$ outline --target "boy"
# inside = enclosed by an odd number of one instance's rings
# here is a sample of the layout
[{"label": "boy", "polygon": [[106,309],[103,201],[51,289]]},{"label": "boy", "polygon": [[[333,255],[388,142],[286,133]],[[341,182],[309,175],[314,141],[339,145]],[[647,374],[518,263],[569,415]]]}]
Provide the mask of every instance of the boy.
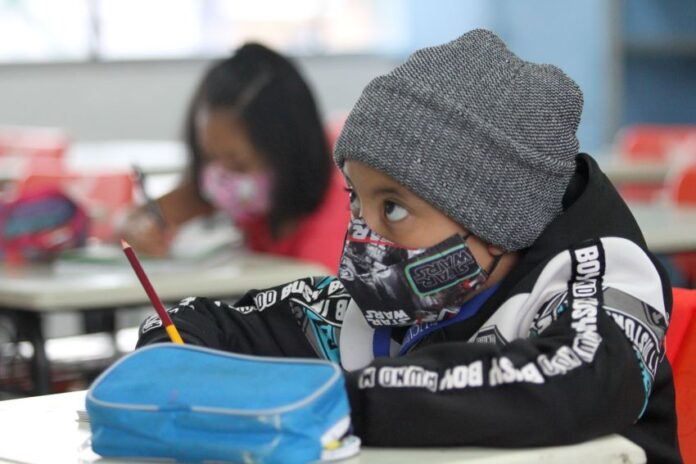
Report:
[{"label": "boy", "polygon": [[[184,300],[170,312],[185,341],[237,352],[276,356],[324,357],[344,366],[355,431],[367,445],[400,446],[440,446],[463,445],[505,447],[563,445],[619,432],[644,448],[650,461],[679,462],[671,371],[664,357],[663,341],[671,302],[670,283],[650,252],[629,210],[590,156],[579,154],[576,133],[582,107],[582,91],[556,67],[526,62],[511,53],[493,33],[477,29],[446,45],[417,51],[405,64],[369,83],[349,117],[335,149],[335,159],[349,186],[353,217],[344,246],[339,277],[308,278],[264,291],[251,291],[234,305],[198,298]],[[158,318],[152,316],[141,325],[139,346],[167,340]]]}]

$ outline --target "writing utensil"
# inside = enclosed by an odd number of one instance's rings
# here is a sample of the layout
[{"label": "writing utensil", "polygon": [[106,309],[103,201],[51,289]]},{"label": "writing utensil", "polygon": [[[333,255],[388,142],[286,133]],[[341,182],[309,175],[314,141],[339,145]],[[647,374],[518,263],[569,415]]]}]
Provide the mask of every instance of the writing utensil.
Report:
[{"label": "writing utensil", "polygon": [[148,297],[159,316],[170,338],[174,343],[183,344],[183,340],[164,307],[149,279],[145,273],[133,249],[123,238],[121,242],[123,250],[126,256],[142,285]]},{"label": "writing utensil", "polygon": [[156,201],[149,196],[145,187],[145,181],[146,175],[138,166],[132,165],[134,176],[135,184],[143,198],[145,199],[145,206],[161,228],[165,228],[167,224],[162,212]]}]

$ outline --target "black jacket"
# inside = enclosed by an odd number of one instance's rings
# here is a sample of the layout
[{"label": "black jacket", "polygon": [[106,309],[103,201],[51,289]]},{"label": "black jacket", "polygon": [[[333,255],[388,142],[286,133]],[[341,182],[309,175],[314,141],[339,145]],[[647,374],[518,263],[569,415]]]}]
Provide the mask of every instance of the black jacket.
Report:
[{"label": "black jacket", "polygon": [[[644,448],[650,462],[681,462],[678,450],[672,374],[664,353],[663,341],[671,308],[671,288],[664,270],[649,252],[631,212],[591,157],[579,154],[577,171],[566,193],[563,213],[548,226],[474,317],[430,333],[402,356],[372,359],[372,332],[340,282],[333,278],[307,278],[268,290],[250,292],[233,305],[202,298],[188,298],[169,311],[185,341],[230,351],[277,356],[321,357],[340,362],[347,368],[346,382],[355,430],[367,445],[396,446],[481,446],[504,447],[543,446],[575,443],[618,432]],[[155,315],[142,323],[138,346],[168,339]],[[392,332],[392,346],[398,349],[404,330]]]}]

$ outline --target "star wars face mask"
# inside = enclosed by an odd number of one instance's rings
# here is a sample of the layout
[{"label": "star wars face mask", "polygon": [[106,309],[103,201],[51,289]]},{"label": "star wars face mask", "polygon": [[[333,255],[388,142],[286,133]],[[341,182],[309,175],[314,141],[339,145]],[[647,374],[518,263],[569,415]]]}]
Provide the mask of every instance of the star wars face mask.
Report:
[{"label": "star wars face mask", "polygon": [[[486,281],[488,274],[477,262],[466,243],[467,236],[457,234],[432,247],[420,249],[407,249],[390,242],[369,229],[363,219],[358,218],[351,221],[345,240],[343,253],[339,269],[339,278],[362,311],[367,321],[372,327],[389,326],[405,326],[417,323],[440,321],[449,315],[455,315],[466,298]],[[497,265],[498,256],[492,266]]]}]

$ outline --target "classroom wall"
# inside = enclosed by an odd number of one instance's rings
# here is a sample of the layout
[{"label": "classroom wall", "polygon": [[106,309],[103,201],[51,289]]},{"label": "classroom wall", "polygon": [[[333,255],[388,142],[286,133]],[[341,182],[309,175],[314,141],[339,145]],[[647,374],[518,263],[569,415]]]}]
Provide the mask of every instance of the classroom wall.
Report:
[{"label": "classroom wall", "polygon": [[[386,72],[403,60],[408,52],[418,48],[439,44],[455,38],[463,32],[478,27],[489,28],[500,34],[514,52],[526,59],[557,64],[579,83],[585,94],[584,114],[578,133],[582,149],[594,152],[610,141],[619,125],[617,80],[613,36],[618,20],[612,13],[619,0],[565,0],[560,3],[548,0],[428,0],[404,0],[399,17],[391,18],[407,31],[403,43],[385,45],[383,52],[402,55],[382,56],[320,56],[299,58],[298,62],[313,86],[324,114],[350,109],[366,83],[374,76]],[[0,65],[0,123],[52,125],[65,125],[77,140],[134,139],[170,139],[178,136],[183,112],[192,89],[206,65],[206,59],[145,62],[24,65],[20,66]]]},{"label": "classroom wall", "polygon": [[494,26],[515,53],[530,61],[553,64],[559,67],[579,85],[584,95],[583,111],[578,133],[581,150],[596,155],[606,144],[610,143],[619,127],[618,89],[619,71],[615,48],[618,8],[613,0],[566,0],[559,2],[549,2],[545,0],[527,0],[523,2],[512,0],[496,0],[490,4],[497,8]]},{"label": "classroom wall", "polygon": [[565,0],[561,1],[539,0],[432,0],[425,2],[418,0],[406,0],[409,5],[410,48],[422,48],[454,39],[462,32],[473,28],[482,27],[495,31],[517,55],[529,61],[555,64],[575,80],[583,91],[585,99],[582,118],[578,131],[581,150],[596,154],[612,140],[620,122],[618,94],[619,71],[616,53],[617,31],[620,7],[617,0]]},{"label": "classroom wall", "polygon": [[[696,93],[691,91],[696,73],[696,3],[683,0],[525,0],[400,0],[403,8],[395,8],[387,2],[382,5],[388,9],[391,23],[405,32],[392,43],[384,43],[376,52],[393,54],[389,56],[319,56],[297,59],[314,88],[324,115],[349,109],[358,97],[363,86],[374,76],[388,71],[404,59],[408,51],[452,40],[464,31],[477,27],[490,28],[499,34],[517,54],[526,59],[555,64],[568,73],[581,87],[585,96],[583,117],[578,133],[582,149],[595,154],[609,143],[622,125],[635,122],[694,123]],[[179,135],[181,117],[192,89],[208,60],[185,60],[101,63],[0,65],[0,124],[56,125],[67,127],[77,140],[133,139],[171,139]]]},{"label": "classroom wall", "polygon": [[623,33],[620,51],[624,65],[623,82],[623,123],[627,124],[657,122],[673,124],[696,124],[696,2],[680,0],[643,0],[639,2],[624,1],[622,24]]},{"label": "classroom wall", "polygon": [[[528,60],[552,63],[566,71],[581,87],[585,96],[583,116],[578,133],[582,149],[596,154],[611,142],[619,127],[639,111],[624,102],[637,102],[638,109],[651,108],[639,99],[646,74],[639,68],[624,67],[622,51],[622,16],[625,0],[528,0],[524,2],[512,0],[402,0],[404,7],[393,21],[404,26],[404,42],[384,45],[382,52],[393,53],[388,56],[315,56],[296,59],[314,88],[324,115],[350,109],[366,83],[374,76],[388,71],[403,60],[408,51],[445,42],[474,27],[490,28],[500,35],[517,54]],[[136,139],[169,139],[178,137],[183,113],[192,89],[208,60],[187,60],[66,64],[0,65],[0,124],[61,125],[67,127],[77,140]],[[683,86],[651,86],[671,96],[675,88],[684,91],[690,81],[682,79]],[[656,98],[654,106],[664,112],[674,111],[659,104],[666,99]],[[693,53],[687,55],[687,65],[677,65],[693,70]],[[663,68],[652,66],[651,73],[659,74]],[[653,120],[677,120],[670,116]]]},{"label": "classroom wall", "polygon": [[[117,139],[171,139],[179,136],[182,116],[194,87],[209,61],[197,60],[145,61],[140,62],[78,63],[15,65],[0,65],[0,124],[63,126],[69,130],[75,140],[90,141]],[[397,64],[397,60],[385,57],[353,56],[319,56],[296,59],[315,92],[324,115],[351,108],[363,88],[375,75],[387,72]]]}]

